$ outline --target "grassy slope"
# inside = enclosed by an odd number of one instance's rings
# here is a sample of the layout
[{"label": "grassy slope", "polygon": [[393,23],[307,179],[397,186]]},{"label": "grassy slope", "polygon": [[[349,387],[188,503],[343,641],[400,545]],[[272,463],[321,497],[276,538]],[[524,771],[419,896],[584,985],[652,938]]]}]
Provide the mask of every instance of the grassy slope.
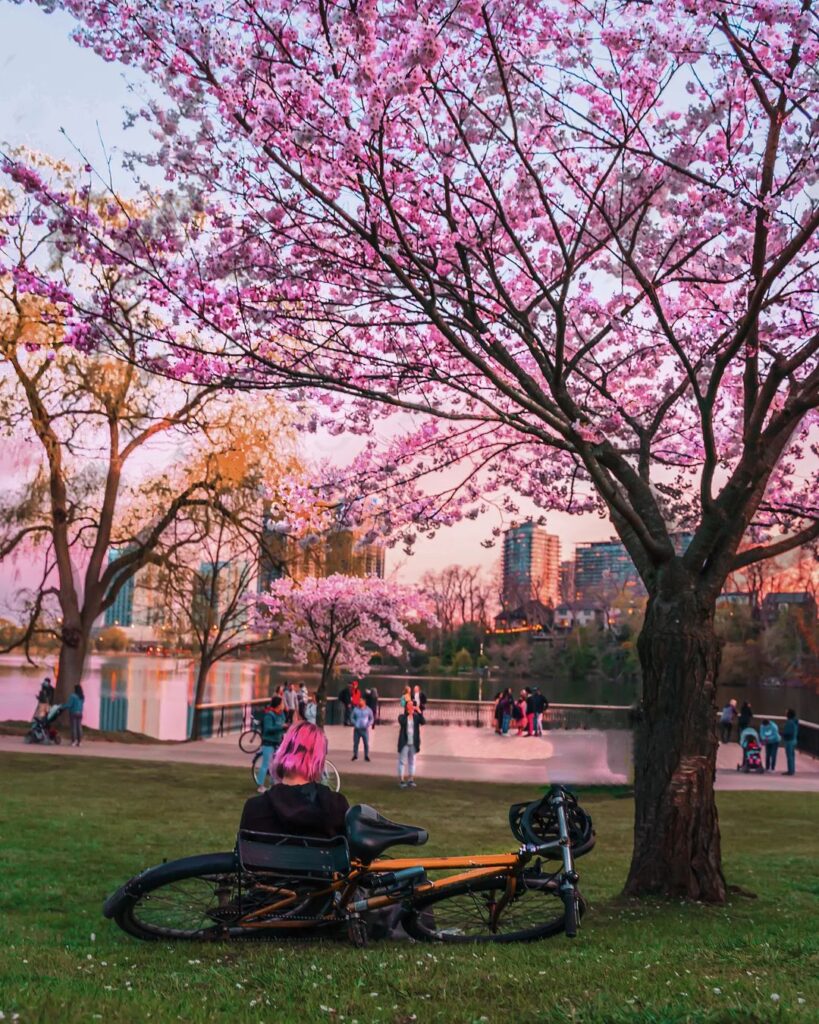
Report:
[{"label": "grassy slope", "polygon": [[[580,937],[573,943],[561,938],[526,946],[454,948],[405,943],[379,943],[364,951],[333,943],[219,945],[143,944],[126,936],[99,914],[104,895],[142,867],[181,855],[231,848],[242,800],[248,795],[246,771],[134,763],[0,754],[0,1011],[24,1021],[305,1021],[383,1022],[472,1021],[691,1022],[816,1021],[819,1017],[819,798],[805,794],[724,793],[720,804],[729,881],[758,892],[758,899],[735,897],[727,908],[622,903],[615,899],[625,873],[630,842],[631,801],[603,790],[582,795],[599,831],[597,849],[580,864],[582,889],[593,905]],[[431,827],[430,853],[489,851],[514,847],[504,819],[508,803],[534,795],[536,789],[424,781],[417,791],[400,791],[388,780],[360,780],[347,789],[351,801],[366,800],[397,819]]]}]

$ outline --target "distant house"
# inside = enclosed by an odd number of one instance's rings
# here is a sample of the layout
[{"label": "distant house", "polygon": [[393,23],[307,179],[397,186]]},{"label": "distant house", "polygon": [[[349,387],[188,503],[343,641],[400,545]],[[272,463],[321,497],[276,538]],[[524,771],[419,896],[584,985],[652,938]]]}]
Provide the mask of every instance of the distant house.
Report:
[{"label": "distant house", "polygon": [[717,608],[725,608],[730,610],[737,609],[750,609],[751,618],[757,622],[761,614],[757,596],[744,592],[723,592],[717,597],[716,604]]},{"label": "distant house", "polygon": [[529,601],[515,608],[502,611],[495,619],[495,632],[514,632],[540,629],[544,627],[550,628],[553,620],[554,610],[551,606],[538,601]]},{"label": "distant house", "polygon": [[583,627],[594,625],[602,629],[607,625],[607,617],[606,610],[603,605],[592,603],[581,603],[570,605],[561,603],[554,611],[554,630],[568,631],[576,626]]},{"label": "distant house", "polygon": [[815,622],[817,617],[817,604],[815,598],[809,592],[772,592],[765,596],[762,605],[762,613],[763,621],[769,624],[773,622],[784,612],[794,611],[800,614],[806,622]]}]

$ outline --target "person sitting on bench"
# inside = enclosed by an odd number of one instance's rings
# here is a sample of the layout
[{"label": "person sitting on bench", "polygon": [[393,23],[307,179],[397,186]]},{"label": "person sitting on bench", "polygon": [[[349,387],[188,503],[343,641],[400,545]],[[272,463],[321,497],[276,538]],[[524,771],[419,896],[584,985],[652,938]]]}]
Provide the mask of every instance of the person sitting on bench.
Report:
[{"label": "person sitting on bench", "polygon": [[327,737],[315,724],[301,722],[288,729],[273,759],[271,775],[279,784],[272,785],[268,791],[245,801],[239,829],[283,835],[309,836],[328,838],[345,834],[345,816],[349,806],[347,799],[321,783],[327,752]]}]

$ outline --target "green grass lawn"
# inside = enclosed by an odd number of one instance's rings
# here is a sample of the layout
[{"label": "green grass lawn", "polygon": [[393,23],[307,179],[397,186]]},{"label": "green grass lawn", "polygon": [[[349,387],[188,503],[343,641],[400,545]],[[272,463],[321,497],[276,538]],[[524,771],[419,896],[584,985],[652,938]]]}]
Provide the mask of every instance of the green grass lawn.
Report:
[{"label": "green grass lawn", "polygon": [[[284,942],[241,944],[146,944],[130,938],[100,915],[104,897],[141,868],[186,854],[231,849],[243,799],[249,795],[246,770],[2,753],[0,765],[0,1005],[6,1021],[93,1022],[136,1021],[322,1021],[352,1024],[421,1022],[693,1022],[818,1021],[819,1012],[819,798],[800,794],[725,793],[719,798],[728,881],[758,894],[756,899],[738,895],[723,909],[670,903],[625,903],[617,898],[628,865],[633,805],[620,793],[599,790],[580,793],[596,822],[598,847],[580,863],[581,886],[591,905],[580,935],[573,943],[561,937],[530,945],[457,947],[400,942],[374,944],[362,951],[338,942]],[[429,852],[485,852],[515,848],[505,817],[509,803],[537,795],[534,788],[423,781],[416,791],[400,791],[392,781],[356,778],[345,791],[352,802],[367,801],[391,817],[430,828]]]}]

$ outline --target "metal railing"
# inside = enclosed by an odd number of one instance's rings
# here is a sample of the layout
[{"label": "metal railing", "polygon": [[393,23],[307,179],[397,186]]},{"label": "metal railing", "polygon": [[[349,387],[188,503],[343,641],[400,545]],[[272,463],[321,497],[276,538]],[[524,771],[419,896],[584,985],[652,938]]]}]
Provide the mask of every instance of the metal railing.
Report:
[{"label": "metal railing", "polygon": [[[596,705],[552,704],[544,714],[543,721],[545,729],[630,729],[631,706],[626,705]],[[265,705],[270,698],[265,697],[252,700],[197,705],[193,712],[200,717],[200,737],[219,736],[243,731],[251,726],[253,709]],[[424,714],[427,725],[494,727],[494,701],[484,701],[429,699]],[[378,698],[376,724],[394,723],[400,713],[401,698]],[[336,697],[327,697],[325,719],[328,725],[344,724],[344,706]]]},{"label": "metal railing", "polygon": [[[555,703],[550,705],[543,717],[544,729],[630,729],[633,724],[633,707],[628,705],[588,705]],[[197,705],[192,714],[200,715],[200,736],[204,738],[241,732],[250,727],[253,719],[253,710],[268,703],[268,696],[251,700]],[[439,725],[495,728],[494,701],[487,701],[429,699],[424,714],[427,725]],[[800,720],[797,747],[800,752],[819,758],[819,724]],[[400,712],[400,698],[379,698],[377,712],[377,724],[394,723]],[[327,697],[325,722],[329,725],[341,725],[344,720],[344,706],[336,697]],[[768,715],[770,720],[780,723],[786,720],[784,716]]]}]

